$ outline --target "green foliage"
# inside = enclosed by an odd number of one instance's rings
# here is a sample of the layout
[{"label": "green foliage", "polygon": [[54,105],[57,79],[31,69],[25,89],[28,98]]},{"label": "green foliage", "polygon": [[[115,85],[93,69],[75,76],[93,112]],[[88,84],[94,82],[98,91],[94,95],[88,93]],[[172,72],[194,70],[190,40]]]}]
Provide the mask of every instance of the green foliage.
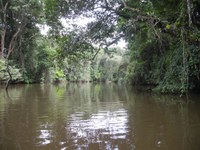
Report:
[{"label": "green foliage", "polygon": [[[15,66],[12,66],[8,65],[9,70],[12,77],[12,81],[10,82],[16,83],[21,82],[23,81],[22,76],[20,69]],[[10,78],[8,73],[7,70],[7,66],[6,61],[2,59],[1,61],[0,59],[0,82],[8,82],[6,81]]]},{"label": "green foliage", "polygon": [[[124,5],[119,1],[112,0],[108,1],[98,0],[72,1],[60,0],[47,0],[43,1],[35,0],[30,0],[28,4],[25,0],[14,0],[9,2],[9,6],[6,12],[7,33],[5,41],[5,47],[7,50],[13,35],[20,26],[22,30],[16,40],[16,49],[10,58],[10,63],[15,69],[20,68],[20,70],[14,71],[14,74],[22,74],[24,82],[48,82],[65,78],[70,81],[120,81],[125,79],[131,83],[136,85],[140,84],[145,85],[154,85],[156,90],[162,92],[188,92],[186,91],[200,88],[200,58],[199,47],[200,33],[198,29],[191,25],[188,19],[189,14],[187,8],[190,7],[186,0],[180,0],[176,1],[172,0],[161,1],[153,0],[144,1],[138,0],[127,0]],[[92,17],[96,19],[89,23],[87,27],[83,28],[74,25],[74,30],[64,28],[60,20],[64,18],[70,19],[80,15]],[[118,41],[121,37],[125,38],[128,43],[129,53],[117,48],[107,48],[112,44]],[[48,36],[44,37],[40,35],[37,23],[45,23],[51,27]],[[4,70],[5,66],[0,61],[0,70]],[[100,50],[93,45],[101,45]],[[1,17],[1,24],[5,21]],[[6,1],[2,1],[4,6]],[[16,76],[16,80],[21,77]],[[3,16],[3,10],[0,15]]]},{"label": "green foliage", "polygon": [[56,70],[55,73],[55,79],[60,79],[64,77],[65,77],[65,75],[63,71],[64,70]]},{"label": "green foliage", "polygon": [[[158,19],[157,26],[150,24],[152,23],[148,19],[140,21],[134,22],[135,28],[138,30],[134,30],[128,29],[132,32],[127,34],[129,42],[129,47],[131,51],[131,61],[128,68],[127,80],[133,84],[152,85],[156,86],[155,87],[154,91],[175,93],[179,92],[183,93],[196,88],[200,88],[199,75],[200,75],[199,68],[199,31],[194,28],[189,30],[189,24],[187,16],[188,14],[187,7],[188,5],[186,1],[176,1],[176,6],[174,1],[155,1],[151,0],[153,7],[149,7],[151,13],[154,17]],[[143,9],[147,15],[149,14],[147,10]],[[130,36],[134,33],[134,37]],[[129,25],[128,28],[132,28]],[[177,9],[173,9],[176,7]]]},{"label": "green foliage", "polygon": [[126,51],[119,48],[111,48],[107,50],[109,51],[104,52],[102,51],[101,55],[99,55],[96,59],[94,63],[93,61],[91,75],[93,80],[96,81],[115,81],[113,82],[121,81],[125,80],[125,76],[127,69],[127,65],[129,61],[129,57],[125,57]]}]

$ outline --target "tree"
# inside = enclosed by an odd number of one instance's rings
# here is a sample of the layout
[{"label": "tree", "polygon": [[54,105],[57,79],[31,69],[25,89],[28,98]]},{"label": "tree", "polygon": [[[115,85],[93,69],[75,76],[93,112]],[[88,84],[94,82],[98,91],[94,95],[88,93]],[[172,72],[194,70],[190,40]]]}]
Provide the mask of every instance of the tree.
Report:
[{"label": "tree", "polygon": [[[73,16],[77,15],[81,12],[86,16],[95,17],[96,19],[92,23],[88,24],[87,33],[85,36],[90,38],[93,43],[102,43],[99,45],[105,48],[119,37],[125,37],[129,43],[129,47],[132,53],[132,60],[137,66],[133,68],[133,80],[137,79],[137,83],[157,85],[161,91],[168,92],[179,92],[177,91],[187,92],[188,90],[198,86],[199,82],[198,78],[199,74],[199,62],[194,61],[193,53],[198,47],[198,38],[195,27],[191,25],[192,2],[190,0],[166,1],[157,1],[153,0],[147,1],[137,0],[117,1],[97,0],[93,1],[87,0],[83,2],[78,1],[74,2],[68,1],[68,5],[73,11]],[[192,69],[195,65],[198,73],[194,74]],[[198,84],[194,85],[194,79]],[[188,63],[190,59],[192,63]],[[137,40],[138,36],[140,40]]]},{"label": "tree", "polygon": [[30,1],[26,0],[19,1],[15,0],[1,0],[1,9],[2,7],[1,16],[1,24],[2,28],[1,35],[1,57],[8,59],[15,48],[17,39],[25,33],[24,31],[28,24],[32,24],[38,22],[37,18],[40,16],[40,1],[36,1],[34,0]]},{"label": "tree", "polygon": [[13,0],[1,0],[0,4],[1,10],[0,15],[1,37],[1,44],[0,59],[5,59],[6,61],[7,69],[8,75],[9,73],[10,78],[7,83],[6,89],[8,88],[8,84],[11,80],[12,78],[12,74],[10,73],[8,61],[9,60],[11,55],[16,49],[16,47],[20,47],[21,46],[20,41],[24,38],[27,33],[27,30],[30,26],[39,22],[39,17],[42,9],[41,8],[41,2],[38,0],[19,0],[21,1]]},{"label": "tree", "polygon": [[[36,77],[43,73],[40,68],[49,68],[53,65],[47,65],[51,57],[48,50],[51,47],[56,51],[56,60],[58,68],[66,69],[74,68],[78,65],[77,61],[90,60],[94,61],[100,51],[103,49],[107,52],[110,51],[109,46],[123,38],[127,41],[131,56],[127,78],[135,84],[155,85],[160,91],[169,92],[179,91],[186,92],[190,89],[200,87],[200,82],[199,78],[200,74],[199,38],[199,30],[191,22],[194,11],[192,0],[180,0],[176,1],[168,0],[164,1],[150,0],[87,0],[81,1],[67,0],[47,0],[43,1],[37,0],[1,0],[1,19],[0,23],[1,27],[1,57],[12,59],[17,63],[16,59],[20,58],[22,66],[30,66],[22,60],[30,60],[32,67],[21,67],[30,72],[34,72]],[[51,42],[51,46],[43,46],[43,50],[36,49],[39,47],[36,38],[32,38],[38,31],[36,25],[39,21],[43,21],[51,28],[47,37]],[[84,28],[79,27],[76,23],[73,23],[74,29],[68,29],[62,26],[62,20],[67,19],[73,19],[80,16],[85,17],[89,17],[94,19],[86,25],[88,26]],[[65,68],[62,60],[67,60],[69,66]],[[29,52],[30,44],[37,48]],[[48,57],[45,61],[39,60],[44,55]],[[20,52],[20,56],[15,53],[18,49]],[[26,37],[29,42],[23,42]],[[23,49],[18,48],[23,46]],[[31,57],[27,54],[32,54]]]}]

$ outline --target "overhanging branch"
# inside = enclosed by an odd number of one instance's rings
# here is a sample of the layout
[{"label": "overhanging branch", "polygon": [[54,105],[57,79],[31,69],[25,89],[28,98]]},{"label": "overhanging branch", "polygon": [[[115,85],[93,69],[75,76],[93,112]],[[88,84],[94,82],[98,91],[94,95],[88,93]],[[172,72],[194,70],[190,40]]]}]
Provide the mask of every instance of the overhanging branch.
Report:
[{"label": "overhanging branch", "polygon": [[121,35],[117,37],[110,42],[108,44],[107,42],[103,43],[100,44],[98,49],[94,56],[93,56],[91,60],[94,60],[102,48],[102,47],[102,46],[106,46],[104,47],[103,48],[106,49],[110,46],[117,43],[123,36],[124,35]]}]

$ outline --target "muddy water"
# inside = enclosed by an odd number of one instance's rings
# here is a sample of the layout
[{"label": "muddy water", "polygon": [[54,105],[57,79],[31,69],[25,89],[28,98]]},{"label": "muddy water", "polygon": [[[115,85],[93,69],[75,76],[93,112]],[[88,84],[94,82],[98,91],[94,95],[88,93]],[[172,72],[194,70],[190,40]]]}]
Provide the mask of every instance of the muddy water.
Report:
[{"label": "muddy water", "polygon": [[60,85],[19,85],[10,87],[8,96],[2,88],[0,90],[0,150],[200,150],[200,96],[196,95],[190,96],[188,99],[177,96],[161,96],[148,93],[144,93],[138,92],[130,87],[120,86],[113,84],[64,84]]}]

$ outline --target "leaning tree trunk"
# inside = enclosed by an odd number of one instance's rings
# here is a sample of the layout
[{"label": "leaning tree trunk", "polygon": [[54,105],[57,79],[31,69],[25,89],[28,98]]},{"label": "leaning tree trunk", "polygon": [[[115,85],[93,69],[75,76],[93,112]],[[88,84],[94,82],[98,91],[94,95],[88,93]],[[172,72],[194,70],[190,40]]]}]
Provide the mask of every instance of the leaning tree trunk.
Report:
[{"label": "leaning tree trunk", "polygon": [[6,70],[9,76],[9,79],[7,80],[6,87],[5,88],[7,92],[9,85],[12,80],[12,74],[10,72],[10,67],[8,63],[9,58],[11,54],[12,53],[15,46],[16,41],[17,37],[20,32],[20,28],[18,28],[18,29],[12,37],[12,38],[9,44],[8,52],[5,58],[6,58]]}]

